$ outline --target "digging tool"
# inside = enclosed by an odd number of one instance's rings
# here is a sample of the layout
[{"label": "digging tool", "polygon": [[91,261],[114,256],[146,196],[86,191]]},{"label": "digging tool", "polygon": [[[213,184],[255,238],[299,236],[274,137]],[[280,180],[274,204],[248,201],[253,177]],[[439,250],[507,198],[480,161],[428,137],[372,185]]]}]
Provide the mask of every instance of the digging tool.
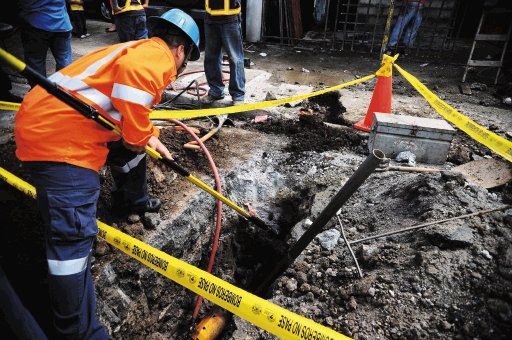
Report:
[{"label": "digging tool", "polygon": [[[82,101],[69,92],[64,88],[59,86],[34,70],[23,62],[0,47],[0,59],[4,60],[8,65],[27,78],[43,88],[49,93],[57,98],[77,111],[85,117],[93,120],[105,128],[121,136],[122,132],[118,126],[103,115],[92,106]],[[157,151],[146,145],[146,153],[153,158],[161,162],[198,187],[229,206],[239,214],[256,225],[268,230],[272,230],[265,222],[256,216],[252,215],[218,192],[194,176],[175,161],[170,159],[165,158]]]},{"label": "digging tool", "polygon": [[[210,138],[218,132],[225,123],[230,123],[230,125],[234,125],[230,118],[229,120],[227,113],[216,117],[218,119],[218,123],[217,127],[216,127],[199,139],[203,142],[204,142]],[[194,150],[200,150],[200,148],[197,142],[196,141],[192,141],[185,144],[183,148]]]}]

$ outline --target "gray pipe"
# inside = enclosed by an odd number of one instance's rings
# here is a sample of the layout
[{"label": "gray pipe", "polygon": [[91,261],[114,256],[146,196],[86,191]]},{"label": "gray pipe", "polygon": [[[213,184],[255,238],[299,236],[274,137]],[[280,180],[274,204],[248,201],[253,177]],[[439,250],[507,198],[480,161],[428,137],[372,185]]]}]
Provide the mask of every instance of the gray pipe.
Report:
[{"label": "gray pipe", "polygon": [[322,229],[335,214],[374,171],[381,162],[386,158],[382,151],[375,149],[365,160],[319,215],[308,229],[302,236],[277,263],[273,264],[265,265],[256,272],[254,281],[260,281],[253,284],[255,294],[259,295],[267,290],[272,283],[290,266],[301,253],[321,231]]}]

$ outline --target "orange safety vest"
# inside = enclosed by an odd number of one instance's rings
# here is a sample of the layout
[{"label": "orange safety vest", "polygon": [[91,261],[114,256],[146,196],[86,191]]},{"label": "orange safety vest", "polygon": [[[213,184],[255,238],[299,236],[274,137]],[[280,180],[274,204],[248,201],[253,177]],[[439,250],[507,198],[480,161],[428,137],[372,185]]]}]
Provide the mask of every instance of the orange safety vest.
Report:
[{"label": "orange safety vest", "polygon": [[[169,84],[176,79],[176,66],[174,58],[167,44],[162,39],[154,38],[128,42],[107,47],[88,54],[48,78],[97,109],[120,126],[123,132],[122,137],[127,143],[140,146],[146,145],[152,135],[158,136],[159,130],[155,128],[149,118],[151,107],[159,102],[162,93]],[[37,86],[26,95],[16,116],[15,135],[17,148],[16,155],[22,161],[46,161],[63,162],[98,171],[105,162],[108,151],[106,143],[120,139],[117,135],[84,116],[45,91],[41,86]]]},{"label": "orange safety vest", "polygon": [[[116,11],[111,2],[111,7],[114,15],[115,15],[129,11],[136,10],[142,10],[144,9],[142,5],[140,0],[124,0],[125,1],[125,5],[121,7],[121,3],[123,0],[117,0],[118,8],[120,8]],[[136,2],[135,3],[135,4],[132,3]]]},{"label": "orange safety vest", "polygon": [[235,15],[241,13],[241,8],[240,4],[235,1],[231,0],[205,0],[205,8],[207,13],[213,16],[218,16]]}]

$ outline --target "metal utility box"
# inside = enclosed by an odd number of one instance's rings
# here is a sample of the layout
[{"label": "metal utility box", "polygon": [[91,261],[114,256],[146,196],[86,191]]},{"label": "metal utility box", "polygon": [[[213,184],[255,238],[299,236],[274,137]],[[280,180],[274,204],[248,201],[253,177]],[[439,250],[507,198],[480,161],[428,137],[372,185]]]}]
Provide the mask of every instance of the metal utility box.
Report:
[{"label": "metal utility box", "polygon": [[456,131],[445,120],[416,117],[412,116],[388,114],[375,112],[371,131],[368,144],[370,152],[374,149],[378,149],[384,152],[388,158],[393,158],[403,151],[410,151],[416,155],[416,161],[421,163],[442,164],[446,161],[451,142]]}]

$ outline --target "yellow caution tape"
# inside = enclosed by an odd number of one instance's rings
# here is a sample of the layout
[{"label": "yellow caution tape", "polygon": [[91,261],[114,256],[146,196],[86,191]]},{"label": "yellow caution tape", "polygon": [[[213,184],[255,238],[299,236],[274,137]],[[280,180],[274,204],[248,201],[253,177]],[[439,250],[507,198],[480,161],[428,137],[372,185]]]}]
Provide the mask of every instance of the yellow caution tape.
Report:
[{"label": "yellow caution tape", "polygon": [[[150,113],[150,119],[184,119],[197,118],[225,114],[229,114],[261,109],[280,105],[313,97],[353,85],[367,81],[375,77],[375,75],[371,75],[351,81],[328,88],[303,95],[299,95],[276,100],[260,102],[220,108],[201,109],[193,110],[155,110]],[[5,110],[19,110],[20,104],[6,102],[0,102],[0,109]]]},{"label": "yellow caution tape", "polygon": [[0,110],[17,111],[18,111],[21,105],[20,103],[14,103],[10,102],[0,101]]},{"label": "yellow caution tape", "polygon": [[229,114],[267,108],[305,99],[323,94],[353,85],[367,81],[375,77],[375,75],[373,74],[368,76],[328,88],[307,94],[294,96],[276,100],[266,101],[222,108],[216,108],[197,110],[158,110],[150,113],[150,119],[174,119],[195,118],[225,114]]},{"label": "yellow caution tape", "polygon": [[[99,230],[98,235],[110,244],[142,263],[175,282],[261,328],[283,339],[315,339],[320,340],[343,339],[351,339],[345,336],[302,316],[296,314],[239,288],[187,263],[169,255],[113,228],[100,221],[97,221]],[[36,197],[36,191],[34,187],[6,170],[0,167],[0,177],[5,181],[26,194],[34,198]]]},{"label": "yellow caution tape", "polygon": [[391,77],[392,75],[392,71],[393,63],[395,62],[399,55],[397,53],[396,55],[392,57],[388,55],[384,54],[382,60],[382,65],[381,67],[376,73],[377,76],[387,77]]},{"label": "yellow caution tape", "polygon": [[512,142],[488,130],[466,117],[434,94],[424,85],[420,81],[397,65],[395,64],[396,68],[429,103],[433,108],[447,120],[466,133],[475,140],[489,148],[507,160],[512,162]]}]

